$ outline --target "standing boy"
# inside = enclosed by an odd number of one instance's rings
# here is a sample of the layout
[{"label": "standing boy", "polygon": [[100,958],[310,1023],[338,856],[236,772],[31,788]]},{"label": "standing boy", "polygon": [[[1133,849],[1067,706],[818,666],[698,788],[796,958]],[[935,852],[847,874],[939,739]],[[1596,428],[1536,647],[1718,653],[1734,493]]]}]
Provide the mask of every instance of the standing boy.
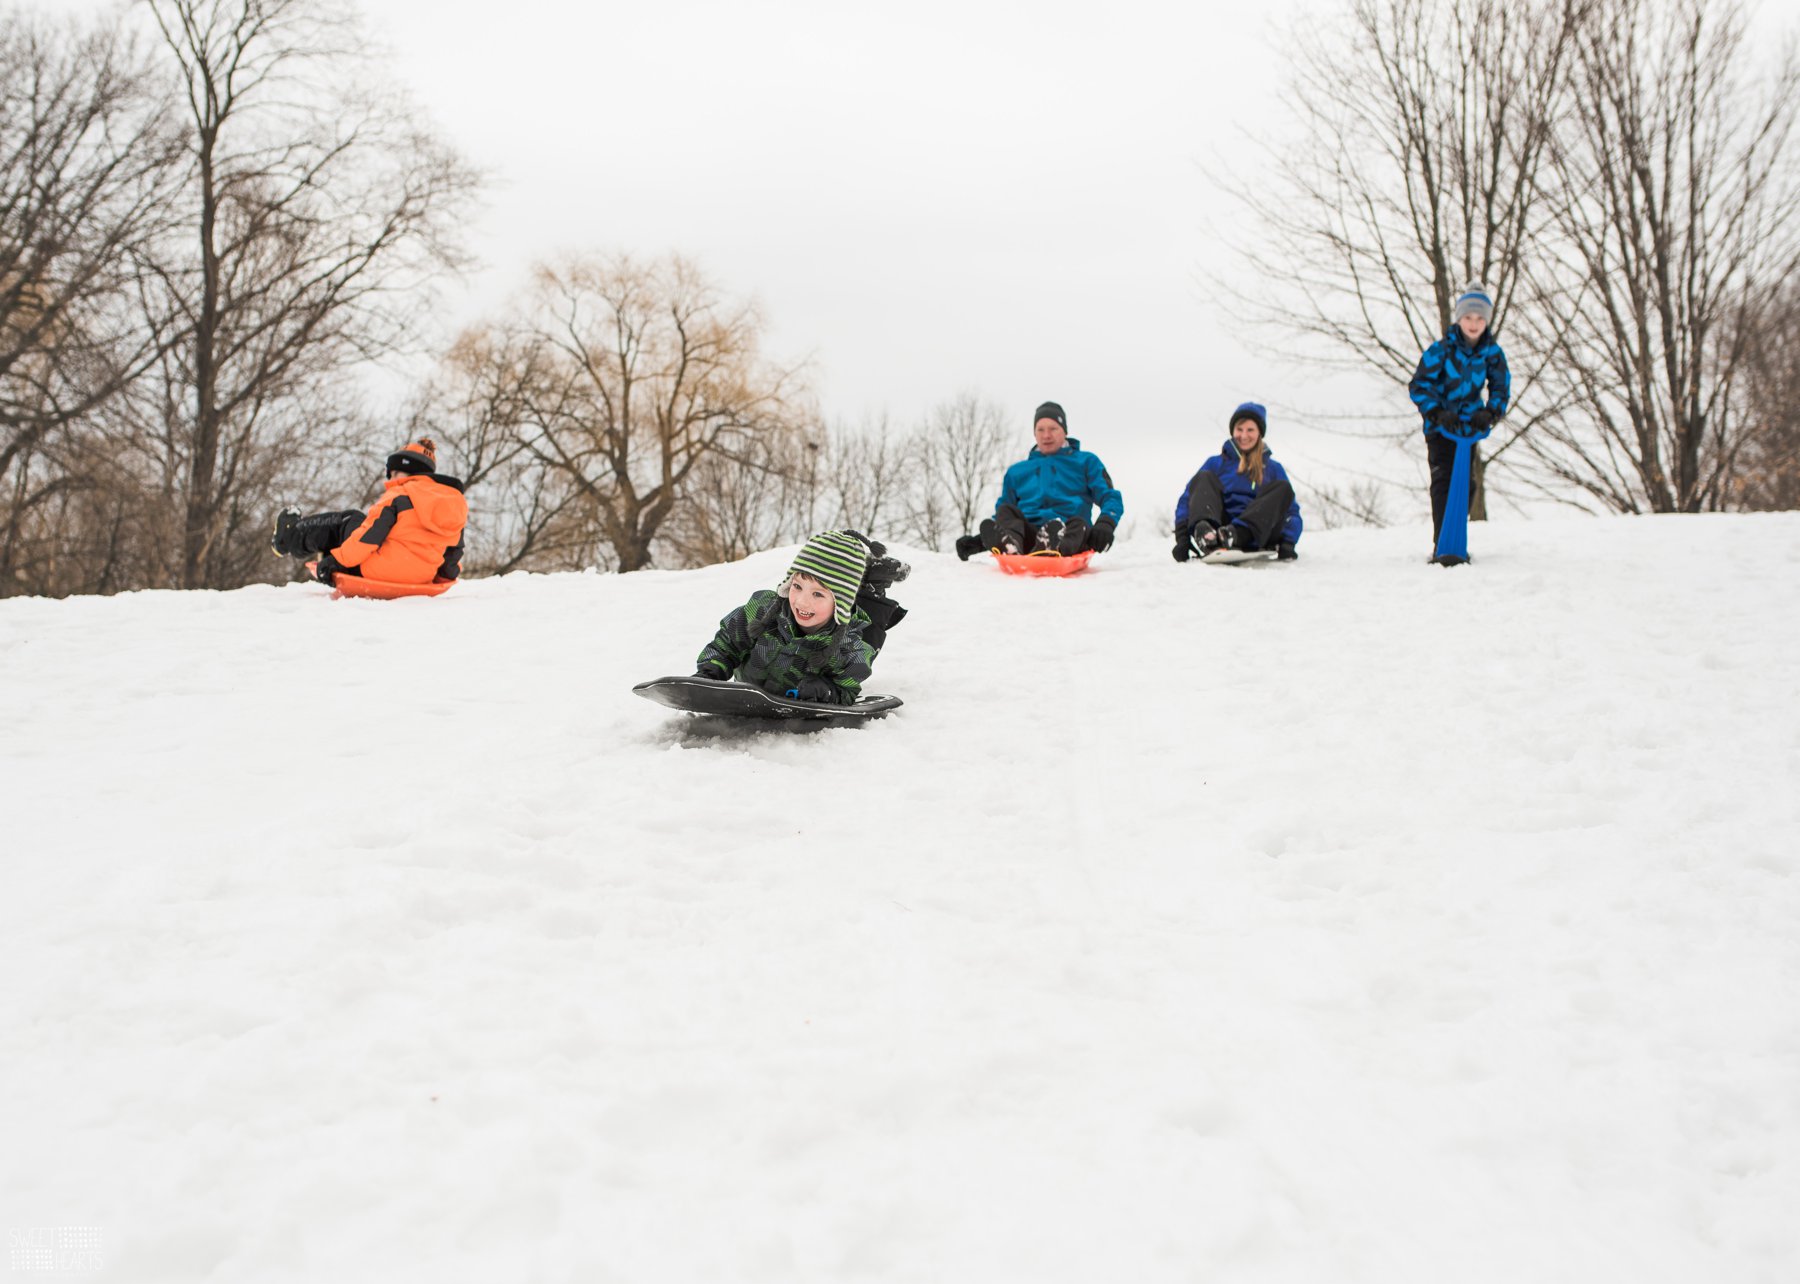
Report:
[{"label": "standing boy", "polygon": [[[1434,551],[1439,541],[1456,451],[1455,436],[1489,430],[1508,412],[1510,380],[1506,357],[1492,331],[1493,301],[1484,287],[1471,284],[1455,299],[1452,324],[1445,336],[1424,352],[1409,386],[1410,397],[1422,415],[1429,462]],[[1470,485],[1473,496],[1474,476],[1471,471]]]}]

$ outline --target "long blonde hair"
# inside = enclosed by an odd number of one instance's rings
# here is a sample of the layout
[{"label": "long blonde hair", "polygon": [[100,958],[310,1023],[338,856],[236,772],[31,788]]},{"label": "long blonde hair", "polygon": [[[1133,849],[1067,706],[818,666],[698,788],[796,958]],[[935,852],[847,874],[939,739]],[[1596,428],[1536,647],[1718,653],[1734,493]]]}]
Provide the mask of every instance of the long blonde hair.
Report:
[{"label": "long blonde hair", "polygon": [[1264,468],[1267,452],[1263,431],[1259,428],[1258,438],[1255,447],[1248,453],[1239,448],[1239,460],[1237,472],[1249,475],[1253,488],[1259,488],[1263,480]]}]

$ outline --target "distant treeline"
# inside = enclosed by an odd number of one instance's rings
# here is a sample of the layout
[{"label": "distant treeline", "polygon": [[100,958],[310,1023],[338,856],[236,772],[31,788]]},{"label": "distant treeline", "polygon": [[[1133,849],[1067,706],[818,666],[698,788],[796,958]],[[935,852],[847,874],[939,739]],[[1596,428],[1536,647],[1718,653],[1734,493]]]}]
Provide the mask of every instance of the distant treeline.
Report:
[{"label": "distant treeline", "polygon": [[[238,586],[288,573],[267,551],[267,523],[282,503],[339,507],[366,495],[387,449],[429,430],[469,489],[468,571],[693,565],[734,557],[838,524],[941,549],[985,515],[1004,465],[1024,448],[1022,417],[969,392],[947,397],[919,423],[826,426],[804,375],[761,352],[762,320],[677,257],[645,262],[600,253],[543,266],[516,306],[455,339],[403,412],[382,421],[365,410],[357,372],[404,351],[465,256],[457,234],[480,178],[383,85],[353,18],[329,0],[148,0],[112,22],[60,21],[0,0],[0,595]],[[1294,34],[1293,137],[1272,138],[1264,172],[1227,186],[1247,203],[1234,225],[1254,289],[1220,290],[1235,315],[1274,324],[1306,360],[1340,358],[1402,384],[1466,281],[1488,282],[1515,371],[1514,411],[1486,445],[1487,483],[1621,513],[1800,505],[1800,359],[1782,324],[1800,281],[1800,193],[1792,135],[1800,76],[1791,52],[1753,77],[1739,8],[1716,0],[1359,0],[1304,21]],[[1365,487],[1314,492],[1337,520],[1381,520],[1382,496]]]}]

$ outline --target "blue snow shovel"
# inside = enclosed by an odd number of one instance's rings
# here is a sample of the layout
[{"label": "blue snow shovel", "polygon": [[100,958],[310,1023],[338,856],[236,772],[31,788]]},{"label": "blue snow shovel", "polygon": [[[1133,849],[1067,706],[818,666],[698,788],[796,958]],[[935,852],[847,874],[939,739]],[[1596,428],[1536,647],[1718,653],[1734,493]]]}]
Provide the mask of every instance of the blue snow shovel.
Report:
[{"label": "blue snow shovel", "polygon": [[1473,445],[1487,437],[1491,429],[1476,429],[1466,422],[1460,422],[1456,428],[1439,430],[1455,442],[1455,453],[1444,515],[1432,561],[1442,566],[1462,565],[1469,561],[1467,545],[1468,508]]}]

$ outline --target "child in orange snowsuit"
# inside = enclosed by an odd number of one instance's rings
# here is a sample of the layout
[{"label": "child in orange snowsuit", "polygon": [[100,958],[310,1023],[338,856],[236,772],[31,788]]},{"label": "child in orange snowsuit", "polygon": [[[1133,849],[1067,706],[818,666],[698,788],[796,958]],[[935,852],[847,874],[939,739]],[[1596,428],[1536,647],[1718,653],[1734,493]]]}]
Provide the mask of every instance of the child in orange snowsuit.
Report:
[{"label": "child in orange snowsuit", "polygon": [[387,457],[384,493],[366,513],[350,510],[302,516],[298,509],[285,509],[278,515],[270,545],[277,556],[319,556],[316,574],[321,583],[332,584],[337,575],[351,575],[395,583],[418,584],[455,579],[459,575],[467,508],[461,480],[436,472],[435,442],[423,436]]}]

